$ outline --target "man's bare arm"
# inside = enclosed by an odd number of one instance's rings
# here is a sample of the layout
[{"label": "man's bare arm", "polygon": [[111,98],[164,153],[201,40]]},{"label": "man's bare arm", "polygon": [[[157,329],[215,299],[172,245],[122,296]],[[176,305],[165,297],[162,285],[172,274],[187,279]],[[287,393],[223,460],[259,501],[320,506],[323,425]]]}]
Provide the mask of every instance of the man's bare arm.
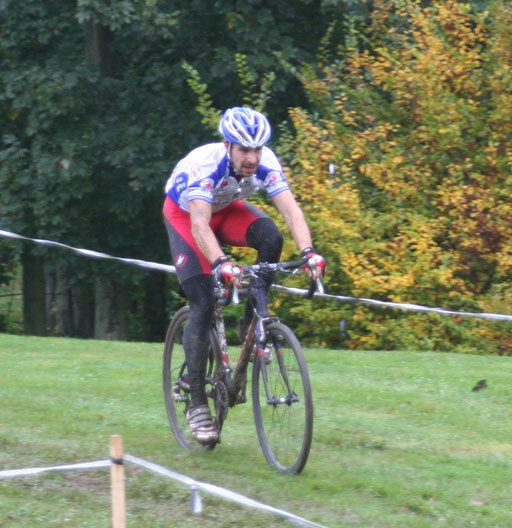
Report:
[{"label": "man's bare arm", "polygon": [[212,209],[211,204],[203,200],[192,200],[189,204],[190,210],[191,226],[192,234],[199,248],[206,258],[212,263],[224,254],[214,234],[209,225],[212,213]]},{"label": "man's bare arm", "polygon": [[[283,191],[274,197],[273,201],[278,211],[282,214],[296,244],[298,249],[302,253],[304,249],[313,247],[310,231],[303,214],[302,210],[295,200],[291,191]],[[306,267],[306,272],[314,279],[320,278],[324,271],[325,263],[310,270]]]},{"label": "man's bare arm", "polygon": [[312,246],[312,242],[310,232],[304,217],[302,210],[297,203],[292,195],[291,191],[283,191],[274,197],[273,201],[278,211],[282,214],[299,251]]}]

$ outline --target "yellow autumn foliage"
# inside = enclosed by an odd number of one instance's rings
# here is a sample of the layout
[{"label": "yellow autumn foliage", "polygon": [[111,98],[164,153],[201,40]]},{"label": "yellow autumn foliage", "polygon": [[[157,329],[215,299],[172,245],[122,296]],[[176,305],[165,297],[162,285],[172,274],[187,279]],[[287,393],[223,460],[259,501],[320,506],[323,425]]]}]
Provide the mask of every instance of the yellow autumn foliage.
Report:
[{"label": "yellow autumn foliage", "polygon": [[[317,75],[301,76],[305,88],[319,107],[311,112],[295,107],[288,112],[295,134],[283,140],[282,148],[290,180],[312,228],[317,249],[328,258],[326,282],[331,292],[350,296],[437,306],[459,311],[511,313],[512,233],[512,203],[510,190],[512,181],[512,32],[512,6],[503,1],[490,1],[488,11],[478,13],[470,5],[453,0],[436,0],[427,8],[415,0],[410,2],[375,0],[372,28],[358,46],[349,46],[331,57],[321,56]],[[292,300],[288,304],[289,315],[301,321],[303,337],[354,348],[430,348],[475,352],[512,353],[509,323],[371,308],[362,304],[315,303],[315,308]],[[340,334],[338,324],[341,319],[348,320],[347,330]],[[289,255],[295,251],[290,244],[286,249]]]}]

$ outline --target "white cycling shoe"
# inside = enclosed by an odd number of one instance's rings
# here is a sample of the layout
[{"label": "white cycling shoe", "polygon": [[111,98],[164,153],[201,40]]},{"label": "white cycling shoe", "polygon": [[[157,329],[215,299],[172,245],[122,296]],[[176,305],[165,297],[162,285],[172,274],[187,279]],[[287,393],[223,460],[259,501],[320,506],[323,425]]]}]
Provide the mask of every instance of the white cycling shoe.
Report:
[{"label": "white cycling shoe", "polygon": [[201,444],[206,445],[216,444],[220,442],[220,436],[216,426],[211,415],[208,405],[201,405],[188,410],[186,416],[187,423],[190,429],[191,434],[194,439]]}]

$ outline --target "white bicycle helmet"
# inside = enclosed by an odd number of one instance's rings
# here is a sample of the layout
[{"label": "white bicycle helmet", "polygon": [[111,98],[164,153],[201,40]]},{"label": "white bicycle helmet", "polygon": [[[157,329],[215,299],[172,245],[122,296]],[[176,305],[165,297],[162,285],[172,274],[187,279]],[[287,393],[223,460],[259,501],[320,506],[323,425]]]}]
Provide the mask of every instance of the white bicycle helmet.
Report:
[{"label": "white bicycle helmet", "polygon": [[218,130],[223,137],[230,143],[236,143],[248,148],[257,148],[266,144],[270,138],[271,134],[271,127],[266,117],[262,114],[254,109],[243,107],[234,107],[226,110],[219,124]]}]

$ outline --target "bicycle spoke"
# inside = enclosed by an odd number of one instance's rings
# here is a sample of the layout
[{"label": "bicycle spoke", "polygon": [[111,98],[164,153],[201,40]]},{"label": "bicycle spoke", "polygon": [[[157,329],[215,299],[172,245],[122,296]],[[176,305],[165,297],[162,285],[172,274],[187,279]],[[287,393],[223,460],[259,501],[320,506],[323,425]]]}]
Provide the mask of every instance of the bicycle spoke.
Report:
[{"label": "bicycle spoke", "polygon": [[273,323],[269,328],[269,341],[275,344],[274,356],[268,364],[260,357],[255,365],[253,377],[253,401],[255,420],[261,446],[268,463],[279,471],[285,473],[299,473],[303,468],[308,458],[312,435],[312,401],[308,372],[299,344],[291,330],[280,323]]},{"label": "bicycle spoke", "polygon": [[[185,357],[182,341],[183,330],[188,320],[188,306],[178,312],[171,323],[166,338],[164,353],[163,372],[163,389],[168,419],[177,441],[184,447],[195,450],[211,449],[215,446],[203,446],[197,443],[192,437],[186,422],[186,413],[190,404],[190,393],[187,379]],[[213,370],[214,354],[210,348],[207,370],[207,374],[211,374]]]}]

